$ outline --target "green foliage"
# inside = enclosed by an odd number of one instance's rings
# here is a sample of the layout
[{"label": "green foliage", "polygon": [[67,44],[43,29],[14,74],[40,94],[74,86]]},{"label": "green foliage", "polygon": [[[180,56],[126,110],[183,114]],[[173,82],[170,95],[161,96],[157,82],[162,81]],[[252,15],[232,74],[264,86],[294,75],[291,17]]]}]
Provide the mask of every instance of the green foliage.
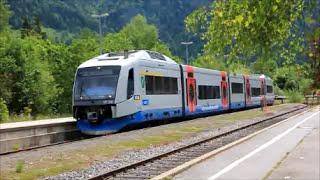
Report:
[{"label": "green foliage", "polygon": [[4,30],[8,27],[8,22],[11,12],[9,10],[8,6],[6,2],[6,0],[0,0],[0,32]]},{"label": "green foliage", "polygon": [[51,65],[54,78],[59,88],[61,93],[57,98],[55,102],[57,108],[57,112],[62,113],[66,113],[71,112],[72,92],[73,83],[74,75],[78,66],[85,61],[94,57],[98,55],[99,47],[97,35],[93,32],[87,29],[86,29],[81,32],[79,36],[72,40],[72,44],[68,47],[62,44],[54,45],[54,48],[51,48],[50,52],[52,61]]},{"label": "green foliage", "polygon": [[173,55],[167,45],[159,40],[158,30],[157,30],[156,26],[147,23],[147,21],[145,17],[141,15],[137,15],[125,26],[117,33],[110,33],[105,36],[104,41],[104,47],[105,51],[110,52],[116,51],[131,50],[139,50],[143,49],[148,50],[153,50],[164,54],[176,61],[180,63],[181,59]]},{"label": "green foliage", "polygon": [[121,34],[127,39],[130,41],[134,48],[139,49],[150,49],[155,46],[155,44],[158,40],[159,38],[158,36],[158,32],[157,28],[153,25],[148,24],[146,19],[144,16],[138,15],[137,14],[119,33]]},{"label": "green foliage", "polygon": [[[4,51],[5,56],[1,60],[1,64],[8,65],[10,62],[9,69],[7,65],[0,69],[0,74],[4,74],[8,78],[9,86],[9,94],[14,94],[15,97],[8,101],[9,108],[17,112],[23,110],[22,107],[29,107],[35,112],[50,112],[50,103],[55,95],[57,94],[57,90],[55,86],[54,80],[51,74],[49,65],[46,56],[46,47],[45,49],[46,42],[33,37],[22,39],[13,39],[6,45],[6,49]],[[5,99],[10,99],[10,97],[5,97]]]},{"label": "green foliage", "polygon": [[9,112],[5,102],[1,97],[0,99],[0,122],[3,121],[7,121],[9,118]]},{"label": "green foliage", "polygon": [[194,11],[188,16],[187,16],[185,20],[186,28],[189,32],[191,32],[195,34],[203,34],[207,29],[210,24],[209,16],[209,12],[211,12],[204,7],[199,7],[201,8],[197,9]]},{"label": "green foliage", "polygon": [[306,73],[308,72],[303,69],[303,66],[297,65],[292,66],[282,67],[277,69],[275,74],[273,76],[274,81],[279,88],[284,90],[290,93],[286,93],[288,94],[292,94],[291,91],[294,91],[303,95],[312,94],[312,89],[310,88],[311,82],[312,84],[312,79],[306,78],[305,72]]},{"label": "green foliage", "polygon": [[24,166],[24,161],[20,160],[21,161],[18,161],[16,165],[16,169],[15,172],[18,173],[22,173]]},{"label": "green foliage", "polygon": [[[22,32],[23,36],[17,36],[16,31],[6,31],[0,32],[0,86],[0,96],[3,100],[1,107],[1,115],[7,120],[8,108],[13,118],[18,114],[24,115],[22,119],[34,119],[40,114],[58,114],[71,112],[72,94],[72,90],[74,75],[77,68],[81,63],[98,55],[99,45],[99,36],[94,32],[88,29],[83,29],[78,36],[74,37],[69,45],[57,43],[44,39],[41,35],[41,26],[39,21],[35,20],[31,25],[26,21]],[[147,49],[156,50],[162,52],[168,56],[173,57],[167,45],[159,40],[158,31],[154,25],[148,24],[146,20],[142,15],[136,17],[118,33],[109,33],[104,37],[105,43],[105,49],[109,51],[118,51],[126,49]],[[177,57],[173,59],[179,60]]]},{"label": "green foliage", "polygon": [[204,55],[199,57],[191,64],[198,67],[208,68],[210,69],[225,70],[226,68],[225,63],[223,63],[222,59],[216,59],[215,57],[208,55]]},{"label": "green foliage", "polygon": [[274,93],[275,95],[284,96],[285,94],[283,90],[281,89],[276,85],[274,85]]},{"label": "green foliage", "polygon": [[47,37],[46,33],[42,31],[41,23],[39,17],[34,17],[33,21],[31,22],[26,18],[24,18],[24,20],[22,24],[21,35],[22,38],[24,38],[28,36],[37,36],[43,39],[46,39]]},{"label": "green foliage", "polygon": [[302,94],[298,91],[294,90],[288,90],[284,92],[284,93],[286,97],[290,103],[302,103],[304,98]]},{"label": "green foliage", "polygon": [[[291,29],[295,21],[301,16],[303,8],[303,0],[293,2],[288,0],[283,1],[255,0],[248,0],[242,1],[232,0],[230,1],[214,1],[211,10],[199,9],[187,17],[186,21],[188,30],[192,32],[196,32],[204,28],[207,29],[199,34],[206,40],[205,49],[206,53],[216,56],[220,56],[228,55],[228,61],[234,61],[241,60],[249,62],[255,56],[258,61],[253,67],[256,73],[261,72],[268,74],[272,73],[276,64],[275,61],[278,57],[285,49],[285,44],[291,36]],[[298,46],[299,40],[294,45]],[[210,20],[208,25],[206,19]],[[286,54],[281,55],[286,56]]]},{"label": "green foliage", "polygon": [[[149,22],[157,26],[161,40],[167,44],[175,55],[179,55],[180,57],[184,57],[184,47],[179,44],[189,38],[188,34],[184,29],[184,18],[195,9],[209,4],[209,0],[174,0],[176,1],[168,0],[143,1],[121,0],[123,1],[112,0],[108,1],[102,0],[95,1],[81,0],[55,1],[23,0],[12,0],[8,1],[14,14],[10,19],[10,24],[16,29],[21,28],[22,23],[24,18],[32,19],[34,16],[38,16],[45,27],[55,30],[59,42],[66,42],[69,44],[72,36],[76,35],[84,28],[88,28],[97,32],[98,32],[98,19],[91,16],[92,14],[96,14],[108,12],[110,16],[102,18],[102,32],[112,33],[117,32],[122,28],[135,16],[140,14],[146,17]],[[190,57],[195,57],[202,47],[202,43],[195,43],[190,51]],[[193,37],[192,42],[200,41],[198,37]]]}]

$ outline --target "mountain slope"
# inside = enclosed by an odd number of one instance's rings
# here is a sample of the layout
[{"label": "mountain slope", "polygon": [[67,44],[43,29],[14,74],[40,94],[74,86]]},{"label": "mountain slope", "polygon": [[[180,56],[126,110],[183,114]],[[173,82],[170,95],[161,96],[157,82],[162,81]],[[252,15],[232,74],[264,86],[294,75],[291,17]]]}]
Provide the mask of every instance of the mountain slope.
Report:
[{"label": "mountain slope", "polygon": [[[184,23],[184,18],[195,9],[201,6],[207,5],[212,1],[206,0],[192,0],[188,1],[182,0],[105,0],[94,0],[90,1],[84,0],[70,0],[66,1],[58,0],[47,1],[39,0],[8,0],[11,9],[14,13],[10,20],[10,24],[15,28],[20,28],[24,18],[31,20],[35,17],[38,16],[45,27],[54,29],[59,32],[66,32],[76,34],[83,28],[88,28],[97,31],[98,23],[97,19],[91,17],[92,14],[109,12],[109,16],[103,19],[102,23],[103,31],[106,32],[116,32],[127,23],[131,20],[130,19],[138,14],[141,14],[145,16],[149,22],[155,24],[159,30],[160,38],[169,45],[172,51],[176,54],[184,58],[184,47],[180,45],[180,41],[190,40],[198,42],[201,41],[197,38],[193,37],[185,32]],[[190,54],[195,57],[200,50],[202,43],[196,43],[195,47],[191,48]]]}]

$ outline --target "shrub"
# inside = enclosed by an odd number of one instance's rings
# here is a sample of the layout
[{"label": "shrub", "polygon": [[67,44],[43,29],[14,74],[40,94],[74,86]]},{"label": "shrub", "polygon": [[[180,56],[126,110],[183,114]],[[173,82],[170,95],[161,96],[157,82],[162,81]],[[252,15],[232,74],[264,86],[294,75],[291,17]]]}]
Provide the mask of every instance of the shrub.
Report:
[{"label": "shrub", "polygon": [[24,165],[24,161],[21,161],[21,160],[17,162],[16,167],[16,173],[21,173],[23,170]]},{"label": "shrub", "polygon": [[9,112],[4,100],[1,98],[0,99],[0,122],[3,121],[7,121],[9,118]]},{"label": "shrub", "polygon": [[287,90],[286,92],[285,90],[285,95],[287,98],[289,102],[294,103],[302,103],[304,98],[302,94],[299,91],[295,90]]},{"label": "shrub", "polygon": [[276,85],[274,87],[274,94],[277,95],[281,95],[279,96],[285,95],[284,91],[281,89]]}]

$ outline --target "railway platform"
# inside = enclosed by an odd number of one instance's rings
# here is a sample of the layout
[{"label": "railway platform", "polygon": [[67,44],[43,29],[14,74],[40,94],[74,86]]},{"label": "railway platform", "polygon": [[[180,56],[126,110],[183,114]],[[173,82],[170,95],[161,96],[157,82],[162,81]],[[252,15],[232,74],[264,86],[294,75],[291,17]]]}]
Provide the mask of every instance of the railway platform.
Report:
[{"label": "railway platform", "polygon": [[48,119],[42,120],[28,121],[16,122],[8,123],[4,123],[0,124],[0,129],[1,131],[7,129],[25,128],[34,127],[44,126],[49,125],[63,123],[72,122],[76,122],[74,121],[76,120],[71,117],[67,117],[65,118]]},{"label": "railway platform", "polygon": [[59,143],[76,136],[78,131],[75,124],[76,121],[71,117],[69,118],[62,118],[41,120],[31,121],[27,121],[10,123],[6,123],[0,124],[0,144],[1,142],[0,150],[0,154],[2,154],[38,147],[44,146],[52,144]]},{"label": "railway platform", "polygon": [[319,166],[320,161],[319,156],[320,151],[319,144],[320,140],[319,127],[320,115],[319,106],[310,111],[290,118],[271,127],[265,129],[260,133],[247,140],[221,152],[175,176],[173,179],[230,179],[311,179],[320,179]]}]

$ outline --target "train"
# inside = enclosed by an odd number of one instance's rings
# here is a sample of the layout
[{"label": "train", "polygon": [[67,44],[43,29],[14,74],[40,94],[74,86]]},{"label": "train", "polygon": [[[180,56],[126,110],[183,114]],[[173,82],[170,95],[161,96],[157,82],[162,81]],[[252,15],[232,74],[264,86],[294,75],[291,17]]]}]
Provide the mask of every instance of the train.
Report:
[{"label": "train", "polygon": [[92,135],[103,135],[118,132],[129,126],[141,123],[167,119],[186,118],[196,117],[230,111],[234,110],[258,107],[262,105],[270,105],[274,104],[273,82],[270,77],[263,75],[245,75],[229,73],[223,71],[201,68],[177,63],[169,57],[157,52],[146,50],[139,50],[135,51],[130,51],[107,53],[93,58],[83,63],[77,68],[73,88],[73,116],[77,121],[77,126],[82,133]]}]

